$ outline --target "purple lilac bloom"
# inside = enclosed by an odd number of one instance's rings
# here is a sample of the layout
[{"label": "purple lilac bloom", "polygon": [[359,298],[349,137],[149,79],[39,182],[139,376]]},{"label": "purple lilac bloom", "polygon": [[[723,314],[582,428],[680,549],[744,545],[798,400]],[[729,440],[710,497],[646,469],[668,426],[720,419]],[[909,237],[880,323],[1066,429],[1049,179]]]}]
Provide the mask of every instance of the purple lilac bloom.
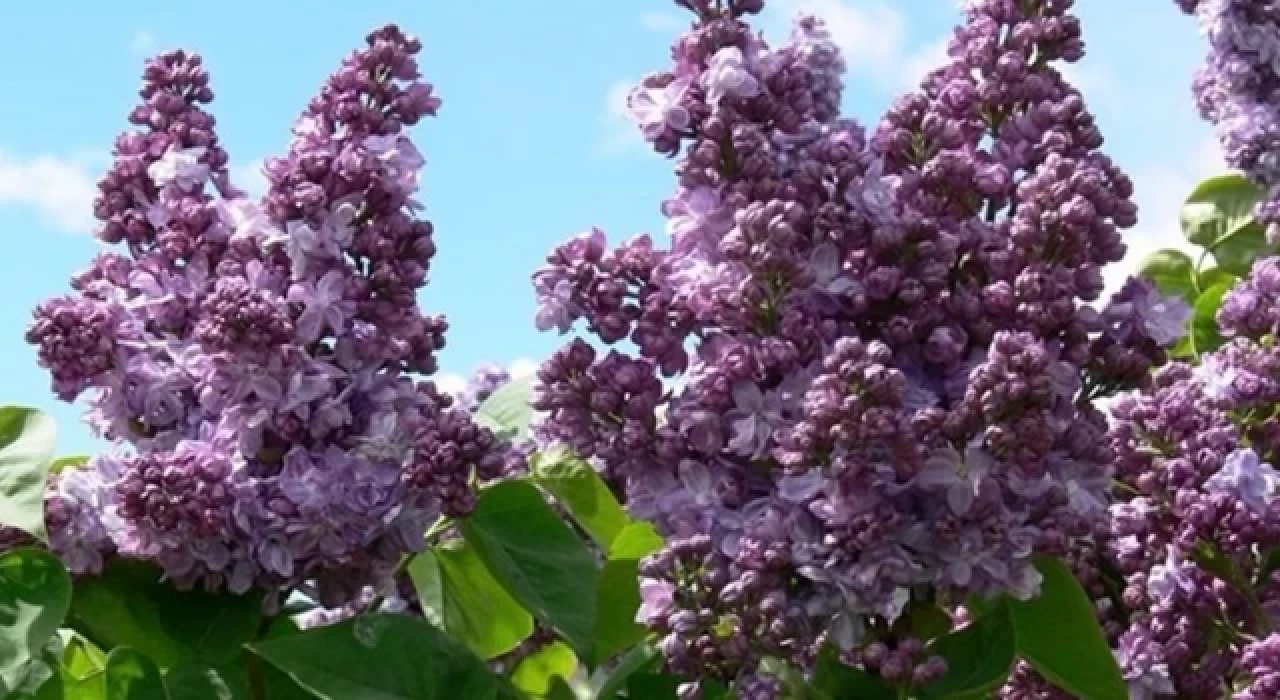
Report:
[{"label": "purple lilac bloom", "polygon": [[1266,227],[1268,239],[1275,244],[1280,233],[1280,4],[1261,0],[1176,0],[1182,11],[1195,16],[1208,45],[1207,55],[1193,81],[1193,94],[1201,115],[1215,126],[1218,139],[1228,165],[1243,172],[1262,187],[1266,193],[1254,213]]},{"label": "purple lilac bloom", "polygon": [[447,325],[442,318],[423,314],[416,300],[435,250],[431,222],[415,217],[417,173],[423,162],[406,129],[436,112],[440,101],[418,73],[419,41],[389,25],[368,35],[365,47],[349,55],[297,120],[287,152],[264,166],[271,187],[260,203],[249,200],[230,182],[212,118],[203,108],[213,97],[201,59],[178,50],[147,62],[140,104],[129,117],[140,129],[121,135],[95,205],[101,239],[122,249],[101,255],[73,282],[74,294],[41,304],[28,334],[61,399],[88,398],[90,423],[98,433],[126,448],[56,477],[47,497],[52,546],[77,573],[98,571],[107,555],[152,560],[178,585],[237,591],[313,586],[327,605],[339,607],[394,570],[403,553],[422,547],[424,531],[441,515],[465,515],[474,504],[472,474],[502,465],[506,450],[430,382]]},{"label": "purple lilac bloom", "polygon": [[469,411],[473,411],[500,387],[512,379],[510,372],[506,368],[495,365],[484,365],[476,369],[468,380],[458,399],[459,407]]},{"label": "purple lilac bloom", "polygon": [[1280,426],[1273,417],[1280,400],[1280,353],[1272,342],[1279,298],[1274,293],[1277,259],[1259,260],[1250,277],[1228,292],[1219,313],[1219,322],[1232,341],[1199,359],[1199,366],[1177,363],[1160,368],[1140,391],[1120,397],[1112,407],[1114,419],[1110,432],[1118,482],[1108,531],[1098,539],[1109,569],[1114,572],[1113,595],[1098,595],[1104,627],[1109,630],[1133,697],[1202,699],[1274,697],[1277,687],[1274,628],[1280,620],[1280,580],[1269,560],[1280,547],[1280,474],[1272,465],[1280,454]]},{"label": "purple lilac bloom", "polygon": [[1103,331],[1093,340],[1091,350],[1090,377],[1095,389],[1104,389],[1110,392],[1149,385],[1151,369],[1168,362],[1168,350],[1188,333],[1192,312],[1189,306],[1179,298],[1163,296],[1149,280],[1130,277],[1103,309],[1099,319]]},{"label": "purple lilac bloom", "polygon": [[[768,46],[746,21],[764,3],[677,1],[695,15],[692,27],[675,41],[672,67],[646,77],[630,96],[630,111],[654,151],[676,157],[676,192],[660,206],[667,219],[668,245],[641,234],[612,248],[596,228],[557,247],[534,277],[539,327],[569,333],[578,321],[607,348],[574,338],[539,370],[534,406],[545,413],[538,439],[565,444],[596,463],[636,516],[651,519],[672,543],[642,567],[643,622],[662,638],[669,668],[696,681],[705,673],[755,696],[769,693],[755,666],[767,655],[810,669],[819,645],[834,640],[851,662],[906,690],[944,672],[917,640],[901,634],[869,646],[864,630],[896,620],[914,596],[1034,595],[1040,585],[1032,554],[1065,552],[1103,526],[1112,455],[1094,398],[1137,384],[1182,332],[1185,311],[1136,281],[1101,313],[1088,306],[1102,293],[1101,269],[1124,255],[1121,231],[1136,223],[1131,180],[1100,151],[1103,139],[1079,92],[1066,83],[1058,67],[1083,55],[1080,27],[1067,2],[972,1],[943,66],[896,103],[871,133],[838,114],[844,64],[821,21],[804,17],[781,46]],[[737,607],[741,601],[769,600],[778,625],[761,625]]]}]

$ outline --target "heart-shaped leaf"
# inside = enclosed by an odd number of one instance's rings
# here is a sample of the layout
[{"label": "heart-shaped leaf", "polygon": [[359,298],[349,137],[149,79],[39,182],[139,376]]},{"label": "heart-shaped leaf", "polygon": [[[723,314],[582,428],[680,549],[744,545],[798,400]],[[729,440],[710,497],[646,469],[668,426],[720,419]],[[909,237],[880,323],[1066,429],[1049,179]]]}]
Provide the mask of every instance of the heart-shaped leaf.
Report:
[{"label": "heart-shaped leaf", "polygon": [[109,564],[101,576],[78,579],[72,606],[75,628],[105,647],[128,646],[144,654],[164,669],[182,662],[201,662],[217,666],[239,654],[242,645],[255,637],[262,618],[261,596],[257,594],[237,595],[226,593],[212,594],[200,590],[180,591],[162,580],[159,570],[149,564],[132,560],[118,559]]},{"label": "heart-shaped leaf", "polygon": [[519,700],[519,694],[490,672],[478,658],[426,622],[404,615],[376,613],[364,615],[333,625],[254,643],[250,649],[321,700],[420,700],[426,698],[450,698],[484,700]]},{"label": "heart-shaped leaf", "polygon": [[55,448],[56,426],[52,418],[37,410],[23,407],[8,406],[0,408],[0,525],[20,529],[40,539],[45,539],[44,506],[45,487]]},{"label": "heart-shaped leaf", "polygon": [[563,446],[534,456],[530,463],[532,476],[536,484],[549,492],[564,506],[583,529],[603,549],[607,549],[622,530],[630,523],[630,519],[604,482],[589,464]]},{"label": "heart-shaped leaf", "polygon": [[1091,600],[1065,563],[1052,557],[1036,556],[1035,563],[1043,578],[1040,595],[1028,601],[1009,600],[1008,604],[1017,642],[1018,653],[1051,683],[1075,696],[1092,700],[1129,700],[1128,688],[1098,621]]},{"label": "heart-shaped leaf", "polygon": [[1016,642],[1013,624],[1007,603],[1001,601],[996,607],[958,631],[940,637],[928,646],[930,651],[946,660],[948,670],[943,678],[923,689],[922,698],[933,700],[968,698],[997,688],[1005,682],[1016,657]]},{"label": "heart-shaped leaf", "polygon": [[1225,239],[1254,223],[1253,210],[1264,194],[1263,190],[1239,173],[1230,173],[1209,178],[1198,184],[1184,203],[1180,216],[1184,234],[1191,242],[1212,250]]},{"label": "heart-shaped leaf", "polygon": [[45,647],[57,633],[69,609],[72,587],[71,579],[62,562],[47,552],[31,548],[20,548],[0,554],[0,676],[5,688],[16,688],[25,677],[27,667],[40,659]]},{"label": "heart-shaped leaf", "polygon": [[474,416],[477,423],[492,430],[495,434],[507,439],[522,439],[528,437],[530,425],[534,413],[531,403],[535,378],[531,376],[510,381],[498,388],[476,408]]},{"label": "heart-shaped leaf", "polygon": [[533,485],[520,481],[508,481],[483,490],[472,514],[458,523],[467,541],[495,579],[529,611],[562,634],[584,658],[589,658],[595,623],[598,573],[594,559],[581,540],[545,502],[541,493]]},{"label": "heart-shaped leaf", "polygon": [[1167,249],[1155,252],[1138,264],[1138,275],[1151,281],[1164,295],[1181,298],[1191,305],[1197,295],[1196,288],[1198,280],[1196,279],[1195,266],[1189,256],[1178,250]]},{"label": "heart-shaped leaf", "polygon": [[470,545],[464,542],[451,542],[419,554],[409,564],[408,571],[417,591],[426,617],[483,659],[491,659],[514,649],[533,632],[533,617],[494,578]]}]

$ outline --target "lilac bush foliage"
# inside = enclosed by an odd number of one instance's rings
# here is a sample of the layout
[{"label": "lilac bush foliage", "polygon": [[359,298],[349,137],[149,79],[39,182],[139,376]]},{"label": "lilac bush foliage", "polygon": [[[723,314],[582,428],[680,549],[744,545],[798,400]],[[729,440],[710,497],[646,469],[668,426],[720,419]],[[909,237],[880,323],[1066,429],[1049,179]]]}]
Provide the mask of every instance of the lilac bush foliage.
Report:
[{"label": "lilac bush foliage", "polygon": [[1268,239],[1273,243],[1280,242],[1280,4],[1262,0],[1175,0],[1182,10],[1196,17],[1209,45],[1208,54],[1193,83],[1195,102],[1203,117],[1213,123],[1227,163],[1245,173],[1268,191],[1254,213],[1266,227]]},{"label": "lilac bush foliage", "polygon": [[[1099,312],[1091,306],[1103,291],[1101,269],[1125,254],[1120,232],[1136,223],[1131,181],[1099,150],[1103,140],[1081,97],[1054,66],[1079,59],[1084,49],[1070,0],[974,1],[949,46],[949,62],[893,105],[871,134],[839,114],[844,64],[821,21],[800,17],[787,43],[771,48],[746,22],[764,3],[680,0],[696,21],[675,43],[671,69],[650,75],[630,94],[628,108],[653,150],[675,158],[677,192],[661,205],[672,243],[665,249],[643,234],[610,249],[597,229],[557,247],[534,277],[540,328],[568,332],[578,320],[606,346],[630,341],[635,354],[574,339],[541,367],[534,406],[547,413],[538,438],[568,445],[597,464],[636,516],[653,520],[668,539],[667,547],[641,565],[642,622],[657,633],[670,670],[751,689],[773,687],[758,669],[762,657],[779,657],[806,669],[823,643],[838,644],[844,659],[902,688],[921,686],[946,671],[940,659],[922,653],[921,640],[888,631],[910,601],[959,602],[968,594],[1030,597],[1039,590],[1032,553],[1060,553],[1105,527],[1112,452],[1095,398],[1144,384],[1186,324],[1190,310],[1135,279]],[[666,390],[662,378],[683,374],[679,389]]]},{"label": "lilac bush foliage", "polygon": [[440,101],[418,71],[419,41],[391,25],[373,32],[327,81],[294,126],[288,152],[264,165],[270,191],[257,203],[232,185],[207,106],[213,96],[201,58],[178,50],[148,61],[131,131],[117,139],[114,164],[101,182],[95,205],[102,241],[117,245],[72,280],[73,294],[41,304],[27,335],[62,400],[88,399],[90,426],[124,448],[57,476],[49,490],[47,508],[53,547],[77,573],[96,572],[108,555],[153,560],[180,586],[278,591],[311,580],[326,603],[338,606],[393,569],[405,552],[422,548],[424,530],[441,515],[465,515],[475,502],[470,479],[475,469],[494,469],[504,458],[492,435],[424,378],[434,372],[447,323],[420,310],[416,300],[435,250],[431,227],[414,198],[423,161],[406,130],[437,111]]}]

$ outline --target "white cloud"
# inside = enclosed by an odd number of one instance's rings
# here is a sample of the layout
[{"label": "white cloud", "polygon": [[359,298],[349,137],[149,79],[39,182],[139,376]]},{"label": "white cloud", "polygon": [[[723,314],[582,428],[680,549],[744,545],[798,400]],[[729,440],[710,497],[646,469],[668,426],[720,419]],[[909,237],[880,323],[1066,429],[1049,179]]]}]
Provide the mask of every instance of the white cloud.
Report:
[{"label": "white cloud", "polygon": [[96,179],[91,173],[94,159],[86,157],[79,158],[47,154],[28,157],[13,156],[0,151],[0,208],[7,207],[32,210],[46,223],[52,227],[67,232],[80,233],[91,232],[95,223],[91,206],[96,193]]},{"label": "white cloud", "polygon": [[617,155],[643,146],[644,142],[639,130],[633,122],[627,112],[627,96],[639,81],[621,80],[610,85],[606,94],[606,108],[601,120],[602,138],[597,148],[604,155]]},{"label": "white cloud", "polygon": [[791,21],[798,15],[804,14],[817,16],[825,20],[832,37],[842,51],[851,71],[878,76],[887,81],[896,81],[905,49],[906,19],[901,10],[885,0],[777,0],[766,7],[766,34],[776,41],[789,33]]},{"label": "white cloud", "polygon": [[444,394],[459,395],[465,388],[467,383],[467,379],[459,374],[447,372],[438,372],[430,378],[439,391]]},{"label": "white cloud", "polygon": [[1135,169],[1132,173],[1139,219],[1139,225],[1123,234],[1129,250],[1121,263],[1109,266],[1104,275],[1107,286],[1106,295],[1117,290],[1127,276],[1135,271],[1144,258],[1157,250],[1172,248],[1194,253],[1195,247],[1186,242],[1181,232],[1179,214],[1183,203],[1194,187],[1203,179],[1227,170],[1216,138],[1209,136],[1199,144],[1189,162],[1176,166],[1157,164]]},{"label": "white cloud", "polygon": [[934,70],[941,67],[947,60],[950,34],[930,43],[925,45],[905,59],[901,73],[902,85],[903,89],[913,89],[919,86],[924,77]]},{"label": "white cloud", "polygon": [[671,14],[656,12],[648,12],[640,17],[640,25],[646,29],[657,32],[666,33],[673,33],[685,28],[688,24],[681,19]]},{"label": "white cloud", "polygon": [[266,191],[269,184],[263,170],[263,161],[258,160],[229,167],[229,174],[232,184],[247,193],[250,197],[255,198],[261,197]]},{"label": "white cloud", "polygon": [[[97,224],[93,214],[93,201],[97,193],[98,174],[110,161],[104,154],[59,155],[47,154],[25,157],[15,156],[0,150],[0,210],[7,208],[32,211],[51,228],[70,233],[91,233]],[[260,160],[229,166],[232,183],[256,199],[265,193],[268,183],[262,169],[263,164]]]},{"label": "white cloud", "polygon": [[1087,96],[1092,103],[1116,104],[1124,100],[1116,100],[1118,87],[1112,75],[1104,65],[1092,62],[1087,57],[1083,60],[1075,63],[1062,63],[1058,65],[1059,69],[1068,83]]},{"label": "white cloud", "polygon": [[[912,52],[907,48],[907,18],[901,6],[889,0],[773,0],[758,23],[773,45],[782,44],[789,35],[793,20],[799,15],[814,15],[822,18],[843,53],[852,75],[858,75],[878,83],[880,88],[892,91],[913,86],[930,70],[940,64],[946,57],[946,37],[925,44]],[[616,155],[643,145],[642,137],[625,115],[625,98],[636,81],[620,81],[610,86],[602,119],[602,137],[599,149],[603,154]],[[648,13],[641,16],[641,25],[650,30],[673,33],[685,26],[677,17],[663,13]]]},{"label": "white cloud", "polygon": [[534,375],[541,363],[531,358],[522,358],[524,357],[513,360],[509,367],[509,371],[513,379],[518,379]]},{"label": "white cloud", "polygon": [[[457,395],[464,391],[467,385],[470,375],[466,376],[451,372],[438,372],[431,378],[441,392]],[[512,379],[520,379],[534,375],[541,363],[532,358],[520,357],[513,360],[507,365],[507,369]]]},{"label": "white cloud", "polygon": [[151,53],[156,47],[156,42],[152,34],[144,30],[139,30],[133,36],[130,43],[130,51],[135,54],[142,55]]}]

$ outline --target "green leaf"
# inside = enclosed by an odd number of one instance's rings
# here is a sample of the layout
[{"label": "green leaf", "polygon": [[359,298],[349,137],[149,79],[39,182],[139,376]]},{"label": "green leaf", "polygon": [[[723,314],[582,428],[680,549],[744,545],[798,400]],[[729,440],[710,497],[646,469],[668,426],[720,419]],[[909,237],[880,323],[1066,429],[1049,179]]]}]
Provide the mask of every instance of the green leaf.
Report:
[{"label": "green leaf", "polygon": [[[252,666],[261,677],[267,700],[314,700],[315,696],[298,685],[294,680],[274,666],[266,663],[255,656],[241,661],[247,668]],[[270,625],[261,639],[277,639],[303,633],[293,619],[286,617],[277,617],[274,622]]]},{"label": "green leaf", "polygon": [[123,647],[115,649],[108,655],[105,676],[106,696],[108,700],[170,700],[160,671],[156,664],[137,650]]},{"label": "green leaf", "polygon": [[66,700],[107,700],[106,673],[100,672],[79,680],[69,679],[64,675],[61,680],[63,693],[60,697]]},{"label": "green leaf", "polygon": [[1237,172],[1209,178],[1200,183],[1188,197],[1181,211],[1180,218],[1184,234],[1191,242],[1211,250],[1225,239],[1254,223],[1253,216],[1254,207],[1264,194],[1262,189]]},{"label": "green leaf", "polygon": [[637,673],[628,677],[626,685],[628,698],[639,700],[678,700],[677,692],[680,685],[687,681],[679,676],[662,673]]},{"label": "green leaf", "polygon": [[84,466],[92,458],[88,455],[76,455],[57,458],[51,463],[49,471],[52,474],[56,474],[66,469],[78,469]]},{"label": "green leaf", "polygon": [[629,559],[638,560],[660,549],[663,545],[663,540],[657,533],[652,524],[647,522],[636,522],[625,527],[615,539],[608,551],[609,558],[615,560],[622,560]]},{"label": "green leaf", "polygon": [[577,659],[572,649],[561,642],[553,642],[524,659],[513,671],[510,678],[513,686],[533,698],[542,699],[552,697],[558,688],[567,687],[577,668]]},{"label": "green leaf", "polygon": [[236,655],[243,644],[255,637],[262,618],[260,595],[211,594],[200,590],[179,591],[161,580],[160,572],[150,564],[120,558],[110,563],[101,576],[77,581],[72,607],[76,628],[105,647],[129,646],[146,655],[164,669],[185,661],[220,665]]},{"label": "green leaf", "polygon": [[1052,557],[1037,556],[1034,561],[1043,578],[1040,595],[1027,602],[1011,600],[1009,606],[1019,654],[1050,682],[1075,696],[1097,700],[1127,700],[1129,693],[1123,677],[1097,619],[1092,603],[1066,564]]},{"label": "green leaf", "polygon": [[108,655],[91,642],[72,630],[64,629],[59,633],[64,641],[64,651],[61,658],[60,677],[63,695],[56,696],[68,700],[106,700],[105,672]]},{"label": "green leaf", "polygon": [[508,439],[528,437],[529,428],[533,415],[531,401],[536,377],[530,376],[510,381],[496,389],[489,397],[478,406],[473,416],[477,423],[492,430],[495,434]]},{"label": "green leaf", "polygon": [[1013,624],[1007,603],[1001,602],[994,609],[958,631],[938,638],[928,646],[930,651],[946,660],[948,671],[942,679],[924,688],[921,697],[930,700],[965,698],[997,688],[1006,681],[1016,658],[1016,644]]},{"label": "green leaf", "polygon": [[702,700],[727,700],[736,699],[736,695],[731,695],[729,689],[719,682],[714,680],[705,679],[701,682]]},{"label": "green leaf", "polygon": [[1219,331],[1216,317],[1218,309],[1231,286],[1229,283],[1219,283],[1203,292],[1194,304],[1189,333],[1174,350],[1174,354],[1180,356],[1195,356],[1215,350],[1223,344],[1224,340]]},{"label": "green leaf", "polygon": [[44,501],[45,487],[55,445],[56,426],[52,418],[37,410],[23,407],[7,406],[0,408],[0,525],[20,529],[42,540],[46,538],[44,519]]},{"label": "green leaf", "polygon": [[1241,276],[1247,275],[1257,259],[1275,251],[1267,244],[1264,226],[1254,222],[1242,228],[1219,242],[1212,250],[1212,255],[1220,268],[1230,273]]},{"label": "green leaf", "polygon": [[593,655],[593,665],[597,665],[644,639],[647,633],[646,629],[634,620],[641,601],[638,586],[637,559],[608,560],[602,569],[598,583]]},{"label": "green leaf", "polygon": [[164,684],[171,700],[248,700],[249,691],[244,679],[230,672],[234,669],[222,670],[199,664],[183,664],[170,669],[164,676]]},{"label": "green leaf", "polygon": [[1151,281],[1164,295],[1179,297],[1191,304],[1195,300],[1197,282],[1194,264],[1188,255],[1178,250],[1167,249],[1155,252],[1142,261],[1138,268],[1138,275]]},{"label": "green leaf", "polygon": [[[49,639],[38,658],[34,659],[20,670],[13,679],[6,679],[6,684],[11,683],[9,690],[4,696],[7,700],[63,700],[65,695],[59,661],[62,646],[60,637],[56,635]],[[4,688],[0,688],[0,692],[4,692]]]},{"label": "green leaf", "polygon": [[68,640],[59,671],[63,694],[57,697],[67,700],[106,700],[105,672],[108,656],[90,642],[72,632],[73,637]]},{"label": "green leaf", "polygon": [[102,650],[79,634],[68,630],[68,636],[62,656],[62,668],[65,674],[77,681],[105,671],[107,656]]},{"label": "green leaf", "polygon": [[68,694],[60,675],[51,670],[48,678],[33,693],[26,695],[19,695],[12,700],[71,700],[77,697]]},{"label": "green leaf", "polygon": [[45,551],[29,548],[19,548],[0,555],[0,677],[3,681],[3,688],[16,688],[25,675],[27,667],[42,656],[45,646],[57,633],[68,611],[71,597],[71,579],[61,561]]},{"label": "green leaf", "polygon": [[846,698],[856,698],[860,700],[895,700],[899,697],[896,692],[887,686],[877,677],[865,671],[842,664],[832,646],[828,645],[819,652],[810,691],[821,700],[842,700]]},{"label": "green leaf", "polygon": [[528,610],[564,636],[583,658],[589,658],[595,623],[598,573],[593,557],[578,537],[546,503],[538,490],[527,482],[512,481],[495,485],[481,492],[474,513],[458,522],[463,534],[495,579]]},{"label": "green leaf", "polygon": [[596,700],[616,700],[617,696],[626,686],[628,678],[634,674],[656,671],[662,662],[661,657],[653,647],[647,644],[639,644],[620,657],[611,668],[601,668],[592,676],[591,683],[592,696]]},{"label": "green leaf", "polygon": [[428,619],[464,644],[474,653],[483,659],[491,659],[514,649],[534,631],[533,617],[494,578],[471,546],[464,542],[451,542],[418,555],[410,562],[408,570]]},{"label": "green leaf", "polygon": [[595,625],[593,665],[601,663],[646,637],[646,630],[634,620],[641,601],[638,586],[638,560],[660,548],[663,542],[650,523],[634,523],[624,528],[614,541],[609,556],[601,572],[597,590],[597,608]]},{"label": "green leaf", "polygon": [[904,633],[921,640],[926,641],[931,640],[946,634],[952,629],[953,621],[949,614],[936,603],[920,600],[912,600],[907,606],[896,627],[900,627]]},{"label": "green leaf", "polygon": [[[445,605],[444,580],[439,560],[433,549],[429,549],[411,558],[405,568],[415,589],[424,618],[433,625],[448,632],[445,616]],[[451,635],[466,642],[459,634],[450,632]]]},{"label": "green leaf", "polygon": [[618,535],[630,522],[626,513],[603,481],[589,463],[573,454],[568,448],[561,447],[535,455],[531,461],[531,473],[535,483],[550,492],[559,502],[565,506],[573,517],[601,548],[607,549]]},{"label": "green leaf", "polygon": [[1239,280],[1239,277],[1218,267],[1211,267],[1200,272],[1198,280],[1198,287],[1202,290],[1207,290],[1217,285],[1222,284],[1232,285]]},{"label": "green leaf", "polygon": [[251,644],[250,649],[322,700],[418,700],[428,698],[452,698],[471,700],[519,700],[518,694],[488,670],[480,660],[428,623],[408,616],[380,613],[361,616],[333,625]]}]

